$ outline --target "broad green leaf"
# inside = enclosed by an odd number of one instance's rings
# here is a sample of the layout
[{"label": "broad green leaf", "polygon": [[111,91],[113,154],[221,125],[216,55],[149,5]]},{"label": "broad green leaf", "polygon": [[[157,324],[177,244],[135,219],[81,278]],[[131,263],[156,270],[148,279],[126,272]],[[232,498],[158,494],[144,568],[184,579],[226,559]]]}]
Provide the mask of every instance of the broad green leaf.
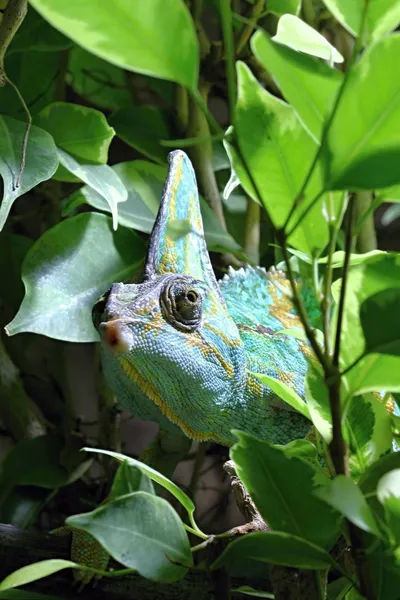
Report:
[{"label": "broad green leaf", "polygon": [[[374,539],[369,539],[368,566],[371,580],[375,590],[378,590],[379,596],[379,600],[398,600],[399,596],[400,582],[399,556],[396,557],[394,553],[389,550],[387,543],[376,544],[376,538]],[[351,600],[363,600],[362,596],[358,598],[354,596]]]},{"label": "broad green leaf", "polygon": [[397,168],[400,158],[400,63],[398,59],[400,52],[400,34],[394,34],[379,41],[368,48],[358,63],[351,71],[336,114],[327,136],[327,142],[322,153],[322,162],[325,173],[325,189],[333,189],[368,190],[387,187],[400,182],[400,176]]},{"label": "broad green leaf", "polygon": [[7,55],[17,52],[55,52],[69,48],[74,44],[66,37],[47,23],[31,6],[21,25],[13,39],[7,52]]},{"label": "broad green leaf", "polygon": [[[364,263],[375,259],[375,257],[385,255],[386,253],[380,250],[372,250],[363,254],[351,253],[350,258],[349,264],[352,266]],[[332,268],[342,268],[344,265],[345,252],[341,250],[333,253],[332,258]],[[318,260],[318,263],[323,264],[327,264],[327,257],[323,257]]]},{"label": "broad green leaf", "polygon": [[112,215],[113,225],[115,231],[118,225],[118,208],[119,203],[127,201],[128,193],[122,181],[109,165],[100,165],[82,164],[58,147],[58,154],[60,162],[66,169],[72,173],[79,179],[85,183],[104,199],[108,206]]},{"label": "broad green leaf", "polygon": [[195,29],[189,11],[182,0],[135,0],[135,6],[133,11],[131,0],[112,0],[100,3],[96,0],[71,0],[67,3],[63,0],[30,0],[32,4],[40,14],[56,28],[80,45],[94,54],[120,67],[155,77],[174,81],[194,90],[197,86],[199,51]]},{"label": "broad green leaf", "polygon": [[400,202],[400,184],[378,190],[375,194],[375,198],[381,202]]},{"label": "broad green leaf", "polygon": [[376,394],[369,393],[362,396],[355,396],[350,400],[346,410],[346,418],[344,424],[344,434],[350,448],[351,453],[350,458],[350,466],[353,479],[358,479],[360,475],[364,473],[371,464],[386,453],[391,451],[392,445],[391,418],[382,400],[378,398]]},{"label": "broad green leaf", "polygon": [[400,287],[385,289],[367,298],[360,306],[360,318],[365,340],[365,353],[379,353],[400,356],[400,320],[392,317],[400,314]]},{"label": "broad green leaf", "polygon": [[298,15],[300,11],[301,5],[301,0],[268,0],[267,8],[269,12],[273,13],[279,16],[288,13]]},{"label": "broad green leaf", "polygon": [[98,335],[91,321],[91,310],[95,302],[114,282],[128,279],[142,261],[144,254],[144,245],[141,239],[132,231],[122,228],[115,232],[112,231],[111,220],[106,216],[94,213],[85,213],[62,222],[46,232],[39,238],[28,253],[24,262],[22,275],[26,290],[26,294],[19,311],[14,319],[7,327],[7,332],[11,335],[25,331],[42,334],[57,339],[78,342],[89,342],[98,341]]},{"label": "broad green leaf", "polygon": [[64,445],[63,437],[52,435],[45,435],[28,440],[22,440],[12,447],[4,459],[2,466],[2,477],[9,483],[16,485],[33,485],[50,489],[59,487],[65,484],[68,477],[67,470],[61,465],[60,454]]},{"label": "broad green leaf", "polygon": [[69,526],[84,530],[94,537],[113,558],[125,566],[136,570],[143,576],[154,581],[171,582],[181,579],[192,564],[192,557],[186,532],[178,515],[166,500],[144,492],[135,492],[119,498],[89,513],[69,517],[66,522]]},{"label": "broad green leaf", "polygon": [[109,119],[111,124],[115,129],[117,136],[144,155],[154,161],[160,164],[167,164],[168,149],[160,145],[160,140],[165,140],[171,137],[170,129],[165,115],[159,108],[152,106],[131,106],[115,111]]},{"label": "broad green leaf", "polygon": [[67,80],[70,86],[81,96],[87,99],[90,103],[106,109],[115,109],[132,104],[132,99],[127,84],[127,75],[124,70],[100,58],[76,45],[69,53],[69,63],[68,67]]},{"label": "broad green leaf", "polygon": [[380,533],[373,515],[360,489],[352,479],[343,475],[338,475],[327,485],[323,486],[316,491],[315,495],[323,500],[340,512],[348,519],[358,527],[379,537]]},{"label": "broad green leaf", "polygon": [[306,23],[294,15],[290,14],[285,14],[279,19],[276,35],[271,39],[276,42],[285,45],[294,50],[303,52],[326,60],[330,63],[341,63],[344,61],[343,57],[334,46],[332,46],[324,36]]},{"label": "broad green leaf", "polygon": [[31,127],[26,153],[26,162],[19,187],[17,187],[19,172],[20,172],[23,143],[26,127],[25,123],[0,114],[0,174],[3,179],[3,197],[0,208],[0,230],[2,229],[15,200],[40,183],[52,177],[58,166],[58,159],[55,145],[51,136],[46,132],[36,127]]},{"label": "broad green leaf", "polygon": [[[365,347],[365,341],[360,318],[360,307],[366,299],[389,288],[400,287],[400,280],[398,276],[400,265],[400,256],[395,253],[386,253],[372,258],[367,262],[353,267],[349,272],[341,340],[341,368],[348,368],[357,359],[363,355]],[[388,391],[400,390],[400,357],[378,354],[370,354],[358,362],[346,375],[349,386],[349,396],[358,393],[377,390]],[[341,280],[337,280],[332,287],[333,294],[337,302],[340,290]]]},{"label": "broad green leaf", "polygon": [[138,467],[131,465],[126,461],[124,461],[117,470],[110,493],[110,499],[112,500],[124,495],[130,494],[137,491],[143,491],[154,495],[154,487],[150,478],[141,470]]},{"label": "broad green leaf", "polygon": [[239,440],[232,448],[230,452],[236,471],[256,505],[263,519],[271,528],[295,535],[322,546],[330,546],[336,539],[339,529],[340,517],[334,510],[327,510],[323,502],[314,495],[316,487],[314,480],[316,473],[315,469],[303,460],[293,456],[286,456],[284,447],[272,445],[243,432],[234,431]]},{"label": "broad green leaf", "polygon": [[259,590],[257,590],[249,586],[240,586],[240,587],[232,589],[231,588],[231,593],[234,594],[241,594],[249,596],[263,598],[274,599],[274,594],[267,592]]},{"label": "broad green leaf", "polygon": [[310,414],[307,405],[295,391],[289,386],[283,382],[263,374],[253,373],[256,378],[260,380],[263,384],[269,388],[294,409],[302,414],[307,418],[311,420]]},{"label": "broad green leaf", "polygon": [[234,572],[236,564],[240,561],[247,559],[264,563],[270,563],[305,569],[325,569],[332,565],[332,560],[327,551],[298,536],[278,531],[270,531],[268,532],[257,532],[248,534],[233,541],[229,545],[213,564],[212,569],[219,568],[226,565],[230,572]]},{"label": "broad green leaf", "polygon": [[[396,0],[369,0],[366,16],[364,42],[377,39],[386,33],[396,28],[400,23],[400,3]],[[348,31],[354,35],[358,35],[360,32],[362,17],[365,5],[365,0],[322,0],[334,16]]]},{"label": "broad green leaf", "polygon": [[311,362],[308,367],[305,383],[305,396],[311,419],[315,427],[327,444],[330,444],[332,437],[332,423],[329,398],[329,392],[320,369]]},{"label": "broad green leaf", "polygon": [[[139,160],[116,164],[112,168],[127,190],[129,195],[126,201],[118,206],[118,220],[121,225],[132,228],[145,233],[150,233],[154,224],[167,174],[167,167]],[[239,250],[239,246],[228,232],[224,231],[219,224],[212,210],[203,199],[200,199],[206,240],[209,250],[217,251],[221,249],[233,251]],[[65,204],[63,214],[67,214],[73,208],[85,201],[99,210],[108,211],[110,210],[103,197],[98,194],[91,187],[85,186],[68,199]]]},{"label": "broad green leaf", "polygon": [[101,164],[107,163],[109,146],[114,135],[114,129],[108,125],[105,115],[97,110],[76,104],[61,102],[54,102],[41,111],[36,118],[36,124],[51,134],[57,146],[81,161],[86,163]]},{"label": "broad green leaf", "polygon": [[[293,108],[270,94],[258,83],[244,63],[238,62],[238,83],[239,89],[234,121],[234,140],[231,146],[232,166],[244,189],[251,197],[262,201],[275,227],[283,226],[303,183],[317,149],[316,143],[301,125]],[[328,240],[327,225],[322,213],[321,203],[318,203],[289,238],[290,244],[309,254],[322,249]],[[316,170],[305,193],[304,206],[322,191],[322,181]]]},{"label": "broad green leaf", "polygon": [[151,467],[131,457],[123,455],[123,454],[111,451],[92,448],[84,448],[82,449],[88,452],[93,452],[107,455],[123,462],[125,461],[132,465],[140,468],[150,479],[166,489],[181,503],[188,513],[193,526],[193,517],[195,506],[193,502],[186,493],[182,491],[178,486],[163,475]]},{"label": "broad green leaf", "polygon": [[255,55],[267,71],[269,71],[280,88],[284,97],[295,109],[304,125],[318,143],[321,139],[324,124],[333,107],[333,103],[343,79],[343,74],[339,71],[330,67],[322,61],[316,58],[302,54],[274,42],[265,34],[259,31],[252,37],[251,46]]},{"label": "broad green leaf", "polygon": [[387,516],[387,521],[389,525],[396,544],[400,547],[400,469],[395,469],[387,473],[379,480],[376,492],[378,499],[385,508]]},{"label": "broad green leaf", "polygon": [[37,562],[21,568],[15,571],[4,579],[0,584],[0,591],[6,590],[30,583],[39,579],[46,577],[66,568],[76,568],[80,566],[72,561],[61,559],[50,559]]}]

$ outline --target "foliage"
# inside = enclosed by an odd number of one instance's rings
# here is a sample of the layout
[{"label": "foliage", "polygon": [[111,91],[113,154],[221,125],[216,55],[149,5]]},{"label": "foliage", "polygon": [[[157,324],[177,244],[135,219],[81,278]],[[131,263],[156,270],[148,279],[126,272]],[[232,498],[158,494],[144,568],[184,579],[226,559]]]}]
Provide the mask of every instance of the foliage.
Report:
[{"label": "foliage", "polygon": [[[301,412],[313,428],[309,438],[277,447],[239,431],[230,453],[236,471],[268,529],[232,539],[233,531],[208,536],[195,521],[195,500],[167,477],[143,462],[112,450],[87,448],[106,471],[107,503],[66,519],[69,527],[90,533],[124,569],[160,583],[178,581],[192,568],[250,576],[266,563],[315,572],[316,599],[397,599],[400,586],[400,459],[397,453],[399,408],[392,394],[400,392],[400,258],[397,252],[364,251],[361,241],[376,208],[384,202],[394,202],[382,219],[388,224],[400,214],[400,67],[399,0],[283,0],[231,2],[227,0],[135,0],[135,10],[130,1],[30,0],[29,13],[11,41],[1,32],[0,89],[0,172],[3,182],[0,223],[3,325],[9,335],[22,334],[4,344],[21,371],[36,374],[37,364],[27,368],[24,344],[35,354],[35,333],[68,345],[99,340],[92,322],[92,305],[117,281],[131,281],[144,262],[146,247],[144,239],[153,226],[167,169],[168,149],[183,147],[191,155],[199,184],[208,250],[223,253],[225,262],[245,261],[256,252],[265,266],[281,261],[290,281],[293,302],[304,329],[285,333],[308,339],[317,360],[310,361],[305,384],[306,405],[289,386],[259,375],[292,409]],[[39,405],[53,426],[47,435],[17,441],[3,461],[1,475],[0,520],[6,519],[14,502],[11,523],[28,526],[60,489],[84,481],[92,461],[78,452],[85,443],[69,432],[74,420],[64,369],[52,356],[38,396],[52,399]],[[6,577],[0,585],[2,593],[67,568],[110,577],[111,573],[75,562],[52,559],[24,567]],[[322,331],[315,330],[296,284],[298,274],[312,286],[322,315]],[[224,97],[227,118],[215,118],[208,108],[219,93]],[[243,586],[232,593],[272,598],[270,591]],[[220,31],[220,40],[210,42],[205,21],[207,13]],[[100,393],[106,415],[114,414],[108,390]],[[352,558],[346,562],[337,557],[341,542],[348,545]],[[321,582],[325,570],[330,570],[327,592]],[[361,203],[360,192],[369,194],[368,206]],[[226,546],[215,556],[214,541]],[[113,458],[123,462],[115,475]]]}]

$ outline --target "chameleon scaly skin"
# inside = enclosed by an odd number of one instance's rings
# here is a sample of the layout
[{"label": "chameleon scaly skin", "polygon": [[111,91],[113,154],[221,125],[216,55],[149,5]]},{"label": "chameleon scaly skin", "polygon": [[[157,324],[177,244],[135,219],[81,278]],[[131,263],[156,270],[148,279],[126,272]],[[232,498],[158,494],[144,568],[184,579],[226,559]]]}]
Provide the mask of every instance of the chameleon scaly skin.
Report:
[{"label": "chameleon scaly skin", "polygon": [[170,170],[151,237],[142,284],[128,284],[116,283],[95,308],[95,322],[102,339],[102,360],[106,378],[123,406],[140,418],[157,421],[164,430],[177,424],[188,437],[203,440],[212,440],[228,446],[235,441],[231,429],[240,429],[275,443],[285,443],[305,435],[309,428],[309,422],[299,414],[288,409],[276,395],[253,376],[252,372],[264,373],[291,385],[304,398],[304,381],[310,349],[306,343],[281,333],[283,329],[302,326],[290,302],[289,284],[282,272],[248,268],[228,274],[219,284],[215,278],[205,243],[195,175],[188,157],[181,150],[170,154]]}]

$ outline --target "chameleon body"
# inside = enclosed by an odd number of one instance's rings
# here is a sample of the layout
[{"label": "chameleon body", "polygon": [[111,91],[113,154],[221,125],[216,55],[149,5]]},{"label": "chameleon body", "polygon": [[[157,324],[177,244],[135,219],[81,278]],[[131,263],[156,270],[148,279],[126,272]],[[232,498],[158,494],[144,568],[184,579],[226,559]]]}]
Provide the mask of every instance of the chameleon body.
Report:
[{"label": "chameleon body", "polygon": [[162,429],[171,429],[171,424],[177,425],[190,438],[215,441],[224,445],[231,445],[235,439],[231,429],[241,429],[273,443],[286,443],[296,438],[305,437],[310,423],[299,413],[289,410],[268,387],[260,383],[253,373],[263,373],[286,383],[304,398],[304,382],[310,350],[307,343],[281,332],[287,328],[302,327],[292,307],[289,283],[282,272],[274,270],[267,272],[260,267],[232,270],[218,283],[213,272],[205,242],[195,175],[189,159],[182,151],[174,151],[169,158],[170,167],[159,210],[150,239],[142,282],[135,284],[116,283],[94,308],[94,320],[101,337],[103,367],[107,380],[123,406],[139,418],[157,421]]}]

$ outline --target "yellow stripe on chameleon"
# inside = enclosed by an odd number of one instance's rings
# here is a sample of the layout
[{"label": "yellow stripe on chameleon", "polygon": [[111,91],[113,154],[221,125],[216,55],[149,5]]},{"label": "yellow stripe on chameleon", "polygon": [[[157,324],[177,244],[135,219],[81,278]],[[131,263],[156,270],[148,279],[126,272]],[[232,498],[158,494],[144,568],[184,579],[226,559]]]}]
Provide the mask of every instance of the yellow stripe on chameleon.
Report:
[{"label": "yellow stripe on chameleon", "polygon": [[154,388],[126,359],[120,358],[120,363],[125,373],[129,379],[135,383],[142,393],[152,400],[165,416],[173,423],[180,427],[188,437],[201,441],[213,440],[220,443],[225,443],[221,440],[217,439],[215,435],[211,432],[203,433],[198,433],[184,423],[172,410],[165,402]]},{"label": "yellow stripe on chameleon", "polygon": [[229,377],[233,377],[235,373],[233,368],[231,364],[227,361],[226,361],[218,350],[214,345],[203,339],[200,333],[195,333],[186,337],[186,343],[194,347],[198,347],[205,357],[212,355],[216,357],[218,361]]}]

